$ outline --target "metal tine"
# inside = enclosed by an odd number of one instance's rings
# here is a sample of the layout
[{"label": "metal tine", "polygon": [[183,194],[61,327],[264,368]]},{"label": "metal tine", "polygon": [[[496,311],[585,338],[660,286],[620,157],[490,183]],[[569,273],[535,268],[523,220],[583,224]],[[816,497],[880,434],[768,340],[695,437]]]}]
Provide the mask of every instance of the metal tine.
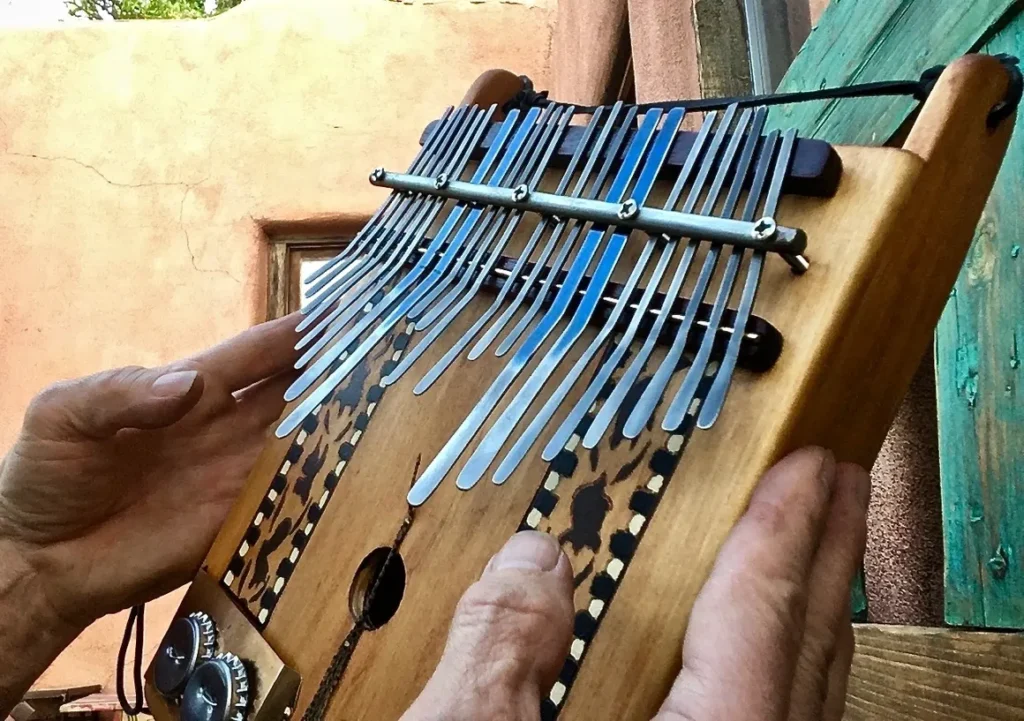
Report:
[{"label": "metal tine", "polygon": [[[418,382],[414,389],[414,394],[419,395],[426,391],[455,360],[503,305],[504,300],[515,284],[514,280],[521,276],[523,267],[530,257],[541,237],[550,227],[553,221],[552,217],[545,217],[539,222],[509,274],[509,280],[503,285],[492,303],[473,325]],[[605,108],[600,107],[595,110],[580,142],[568,165],[567,169],[555,192],[560,195],[564,193],[596,130],[600,125]],[[542,252],[540,262],[536,264],[534,270],[538,270],[553,247],[553,243],[548,242],[547,253]],[[606,137],[612,128],[607,124],[602,138]],[[603,142],[599,139],[597,149],[603,147]]]},{"label": "metal tine", "polygon": [[[423,237],[446,204],[442,199],[431,199],[413,219],[411,229],[404,234],[409,238],[405,245],[386,249],[386,261],[374,270],[358,292],[343,301],[308,334],[315,337],[327,328],[312,347],[297,361],[295,367],[299,369],[311,361],[335,336],[343,331],[354,317],[359,314],[370,300],[400,273],[408,259],[418,247]],[[484,136],[491,112],[487,112],[460,149],[461,159],[456,172],[461,173],[470,157],[472,150]],[[460,203],[451,209],[437,235],[429,246],[437,252],[441,244],[436,238],[446,239],[458,222],[467,206]],[[422,256],[410,272],[420,272],[430,262]],[[296,347],[301,348],[309,342],[305,336]],[[396,231],[403,231],[406,225],[400,224]],[[385,298],[393,302],[394,296],[390,293]],[[479,169],[474,177],[482,175]]]},{"label": "metal tine", "polygon": [[[734,324],[734,331],[714,380],[698,416],[697,426],[701,429],[710,428],[718,418],[728,392],[739,355],[741,342],[749,320],[759,283],[765,257],[764,251],[753,251]],[[796,138],[796,130],[788,130],[783,137],[770,187],[765,204],[764,214],[774,216],[776,212],[783,184],[791,161]]]},{"label": "metal tine", "polygon": [[[375,229],[377,222],[387,220],[381,217],[393,207],[396,199],[404,199],[408,197],[405,193],[393,192],[374,214],[353,240],[341,252],[311,274],[306,283],[314,283],[346,261],[355,251],[350,251],[357,240]],[[407,172],[411,174],[419,174],[424,166],[435,154],[443,136],[457,123],[457,115],[461,114],[468,106],[459,106],[456,110],[450,105],[442,115],[440,121],[412,161]],[[316,294],[316,290],[311,289],[305,292],[306,298]]]},{"label": "metal tine", "polygon": [[[428,246],[424,254],[407,275],[347,333],[305,370],[285,392],[285,401],[293,400],[303,393],[344,354],[345,360],[333,371],[281,422],[276,430],[277,437],[284,437],[296,429],[301,423],[366,356],[408,310],[404,302],[372,331],[350,354],[347,349],[380,315],[397,301],[407,297],[409,291],[433,262],[465,205],[459,204],[450,213],[441,229]],[[478,168],[473,182],[479,182],[488,172],[496,157],[503,150],[502,157],[492,177],[492,183],[501,179],[525,140],[527,133],[517,132],[511,142],[505,144],[519,120],[519,113],[512,109],[501,126],[493,143]],[[480,209],[473,209],[468,216],[474,220],[479,217]],[[537,116],[531,111],[527,116],[534,120]],[[411,244],[406,254],[411,254],[415,246]],[[524,122],[523,127],[529,128],[533,122]]]},{"label": "metal tine", "polygon": [[[509,209],[488,207],[483,222],[465,244],[460,256],[439,281],[433,290],[426,294],[409,310],[408,317],[411,321],[419,319],[426,311],[451,284],[464,275],[463,271],[470,271],[475,265],[466,265],[471,253],[475,256],[484,252],[511,214]],[[537,163],[543,156],[545,150],[549,147],[551,135],[559,125],[551,120],[558,114],[556,110],[557,106],[552,104],[545,108],[538,119],[533,137],[528,141],[533,146],[526,146],[507,176],[507,186],[518,185],[530,178]]]},{"label": "metal tine", "polygon": [[[672,303],[680,293],[689,270],[696,247],[694,243],[687,243],[665,294],[665,303],[648,333],[647,338],[593,419],[583,439],[584,448],[593,448],[599,443],[629,391],[643,370],[650,355],[654,350],[663,328],[669,317]],[[707,180],[715,164],[735,114],[736,105],[728,107],[719,123],[707,152],[700,165],[686,200],[681,208],[682,212],[692,212],[704,191]],[[710,128],[715,118],[709,114],[706,118],[704,127]],[[728,172],[726,168],[719,172]]]},{"label": "metal tine", "polygon": [[[557,367],[578,341],[589,324],[624,250],[632,231],[626,228],[612,234],[583,296],[570,321],[505,409],[489,430],[461,471],[456,484],[461,488],[472,487],[482,477]],[[676,108],[670,111],[656,137],[631,196],[639,207],[643,207],[669,152],[684,114],[684,110]],[[618,312],[628,301],[628,296],[637,285],[657,242],[656,238],[649,237],[624,288],[626,300],[615,307]],[[504,482],[509,475],[494,478],[495,483]]]},{"label": "metal tine", "polygon": [[[527,311],[499,345],[495,353],[498,357],[505,355],[528,328],[543,306],[544,301],[554,288],[553,284],[567,261],[571,250],[587,224],[576,221],[568,236],[555,258],[530,306]],[[597,198],[611,169],[618,151],[625,139],[627,130],[632,124],[637,112],[637,108],[629,108],[623,127],[615,140],[615,148],[606,158],[605,164],[591,188],[588,198]],[[496,324],[504,325],[515,311],[511,306]],[[533,282],[522,288],[517,301],[525,297]]]},{"label": "metal tine", "polygon": [[[459,283],[449,295],[452,300],[445,299],[415,324],[415,330],[422,330],[429,326],[461,291],[462,297],[431,330],[401,361],[394,371],[381,381],[383,387],[395,383],[447,328],[476,295],[491,271],[524,215],[522,211],[515,210],[505,228],[502,236],[493,247],[486,262],[480,264],[484,249],[490,246],[490,240],[483,244]],[[558,134],[548,141],[544,155],[529,183],[531,189],[539,182],[574,113],[575,107],[568,107],[557,124]],[[500,227],[496,224],[491,233],[492,237]],[[467,292],[471,280],[475,281]]]},{"label": "metal tine", "polygon": [[[404,193],[392,193],[345,248],[310,276],[306,283],[313,284],[303,293],[306,298],[313,298],[334,278],[344,272],[353,256],[358,256],[369,241],[378,235],[380,230],[385,229],[394,211],[399,216],[411,206],[412,195]],[[413,160],[407,172],[413,175],[431,171],[430,167],[438,162],[450,136],[457,126],[463,115],[467,114],[468,106],[460,106],[453,112],[451,106],[447,109],[434,129]]]},{"label": "metal tine", "polygon": [[[392,232],[380,255],[387,259],[384,266],[368,263],[339,281],[330,293],[324,293],[316,302],[319,307],[309,308],[308,317],[297,326],[299,331],[309,326],[316,317],[320,315],[354,285],[375,270],[374,279],[395,265],[395,259],[401,256],[392,251],[392,247],[404,239],[409,244],[419,243],[419,234],[426,231],[445,205],[441,198],[422,197],[417,200],[418,212],[410,212],[403,215]],[[454,154],[450,157],[455,164],[452,173],[461,174],[469,161],[473,149],[483,136],[489,119],[497,108],[493,105],[487,110],[478,112],[466,128],[458,146],[453,146]],[[357,294],[341,303],[331,315],[332,318],[345,311],[346,307],[358,304],[360,308],[366,302]],[[448,218],[461,216],[463,206],[455,206]],[[304,337],[297,347],[301,348],[310,341]],[[323,328],[325,324],[317,326],[317,332]],[[364,288],[369,287],[370,279]],[[410,232],[404,232],[410,227]]]},{"label": "metal tine", "polygon": [[[587,389],[543,450],[541,458],[550,462],[565,446],[583,418],[597,399],[603,389],[625,356],[653,300],[666,268],[678,245],[678,238],[669,238],[666,242],[658,265],[636,307],[630,322],[614,350],[591,380]],[[716,117],[715,113],[707,114],[673,188],[665,208],[674,207],[702,154]],[[652,348],[668,316],[663,317],[664,307],[655,320],[657,333],[647,339]],[[678,293],[678,287],[673,291],[671,287],[666,297],[674,298]],[[676,283],[681,287],[682,277]]]},{"label": "metal tine", "polygon": [[[716,342],[716,338],[738,268],[739,255],[730,255],[701,345],[665,415],[662,425],[663,429],[672,431],[678,428],[684,420],[708,366]],[[753,220],[772,156],[771,152],[762,152],[754,171],[754,176],[747,202],[741,216],[745,220]],[[743,179],[748,175],[767,115],[767,109],[762,107],[757,112],[739,165],[736,172],[736,178]],[[744,183],[735,181],[725,205],[724,213],[731,215],[735,212]],[[721,251],[721,246],[710,246],[705,262],[713,271]],[[625,437],[632,437],[628,422],[624,431]],[[702,301],[706,288],[700,296]],[[733,256],[737,260],[731,263]]]},{"label": "metal tine", "polygon": [[[420,506],[435,490],[530,359],[554,329],[566,311],[601,243],[609,229],[595,226],[588,234],[571,266],[562,286],[545,316],[499,374],[474,408],[413,485],[407,497],[410,506]],[[631,141],[609,193],[609,198],[614,201],[621,200],[630,185],[656,129],[661,113],[652,111],[646,115]]]},{"label": "metal tine", "polygon": [[[706,262],[713,258],[710,252],[698,275],[684,313],[684,317],[678,327],[672,344],[623,425],[623,435],[628,438],[636,438],[643,431],[662,398],[682,358],[698,310],[710,284],[717,260],[717,253],[712,263]],[[732,187],[727,197],[732,203],[723,209],[722,217],[728,217],[734,214],[749,163],[750,155],[739,159],[742,167],[733,167],[739,147],[751,118],[752,111],[748,109],[743,112],[722,159],[712,187],[701,211],[703,215],[712,215],[725,180],[731,172],[733,177]],[[688,263],[692,265],[693,258],[702,243],[701,238],[691,238],[688,244]],[[747,149],[754,150],[748,144]]]},{"label": "metal tine", "polygon": [[[678,239],[650,235],[636,267],[624,286],[605,324],[587,349],[580,357],[498,466],[494,476],[496,484],[504,482],[519,465],[594,357],[612,334],[622,313],[630,306],[634,311],[629,324],[613,352],[592,379],[586,390],[544,450],[542,458],[551,461],[565,445],[621,361],[646,314],[678,245]],[[705,146],[712,123],[706,119],[664,204],[666,210],[675,206]],[[662,251],[639,301],[632,307],[629,301],[644,269],[659,242],[662,247]]]}]

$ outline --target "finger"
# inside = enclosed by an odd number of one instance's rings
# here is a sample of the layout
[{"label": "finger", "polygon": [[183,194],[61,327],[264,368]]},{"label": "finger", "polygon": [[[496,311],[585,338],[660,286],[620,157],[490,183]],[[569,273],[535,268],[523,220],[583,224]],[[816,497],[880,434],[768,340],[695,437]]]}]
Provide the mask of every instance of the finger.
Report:
[{"label": "finger", "polygon": [[808,577],[826,518],[836,467],[830,452],[817,448],[810,448],[795,452],[771,469],[755,489],[748,508],[724,544],[709,577],[694,605],[683,647],[683,667],[656,720],[699,719],[706,721],[768,721],[786,718],[796,657],[804,626]]},{"label": "finger", "polygon": [[181,369],[126,367],[56,384],[46,389],[33,400],[26,414],[25,431],[37,437],[56,440],[72,440],[76,438],[101,439],[110,437],[123,429],[155,429],[168,426],[179,420],[197,404],[203,394],[204,380],[201,373],[193,369]]},{"label": "finger", "polygon": [[850,623],[850,593],[851,583],[862,560],[866,541],[866,520],[870,489],[869,475],[864,469],[852,464],[842,464],[837,470],[835,488],[821,544],[811,569],[806,624],[797,664],[790,707],[792,719],[821,719],[830,683],[830,670],[835,663],[840,637]]},{"label": "finger", "polygon": [[441,662],[419,697],[403,717],[403,721],[479,721],[483,719],[536,720],[542,693],[546,693],[556,679],[569,647],[573,616],[571,565],[552,537],[536,532],[523,532],[513,537],[488,565],[480,580],[469,589],[458,604]]},{"label": "finger", "polygon": [[836,650],[835,657],[829,672],[828,691],[823,712],[821,717],[823,721],[842,721],[845,714],[845,704],[855,645],[852,623],[849,618],[851,610],[847,609],[847,620],[839,634]]},{"label": "finger", "polygon": [[284,372],[253,385],[237,394],[239,409],[244,417],[258,427],[266,428],[280,418],[285,406],[284,393],[287,388],[295,379],[298,372],[292,370]]},{"label": "finger", "polygon": [[230,392],[237,391],[291,368],[298,356],[294,348],[298,339],[295,329],[300,317],[299,312],[252,327],[236,336],[194,356],[191,360],[205,370],[217,376]]}]

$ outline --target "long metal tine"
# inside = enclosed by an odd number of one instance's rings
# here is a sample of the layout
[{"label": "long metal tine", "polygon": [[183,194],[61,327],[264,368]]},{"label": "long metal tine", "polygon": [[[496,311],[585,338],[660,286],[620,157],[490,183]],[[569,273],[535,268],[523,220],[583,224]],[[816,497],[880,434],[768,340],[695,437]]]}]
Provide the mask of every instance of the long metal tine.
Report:
[{"label": "long metal tine", "polygon": [[[623,431],[626,438],[635,438],[640,434],[653,414],[681,360],[698,310],[711,280],[715,265],[705,262],[699,273],[692,293],[687,304],[683,320],[679,325],[671,345],[657,370],[647,384],[643,392],[627,418]],[[706,216],[712,214],[726,179],[732,173],[735,186],[742,186],[743,177],[734,168],[734,161],[745,131],[751,117],[750,109],[744,111],[719,164],[719,168],[701,213]],[[690,264],[701,243],[701,238],[690,239],[687,247]],[[735,202],[732,208],[725,208],[725,215],[731,215],[735,208]]]},{"label": "long metal tine", "polygon": [[[697,426],[702,429],[710,428],[717,419],[721,411],[731,383],[740,350],[740,342],[736,341],[737,334],[741,339],[749,320],[758,287],[765,256],[764,251],[753,251],[734,324],[734,335],[729,342],[724,356],[698,417]],[[765,214],[774,216],[777,210],[781,189],[791,161],[796,138],[796,130],[789,130],[783,137],[771,184],[765,206]]]},{"label": "long metal tine", "polygon": [[[413,506],[421,505],[434,491],[449,471],[532,356],[537,351],[557,325],[567,308],[607,232],[606,228],[593,228],[588,234],[570,268],[563,285],[545,316],[510,360],[471,412],[414,484],[406,500]],[[651,112],[647,114],[632,140],[609,193],[611,199],[620,200],[632,183],[632,179],[646,151],[660,118],[660,113]]]},{"label": "long metal tine", "polygon": [[[706,371],[715,345],[715,339],[727,304],[729,292],[722,296],[726,287],[731,288],[738,266],[738,262],[727,264],[712,311],[704,338],[693,361],[688,369],[681,385],[669,406],[662,424],[665,430],[674,430],[681,425],[687,414]],[[767,115],[767,109],[761,107],[757,112],[735,176],[730,194],[726,201],[723,213],[730,216],[734,213],[755,153]],[[753,221],[767,171],[772,159],[771,152],[765,152],[759,160],[751,190],[741,218]],[[722,247],[713,245],[709,248],[705,263],[713,271]],[[628,438],[635,429],[627,423],[623,433]]]},{"label": "long metal tine", "polygon": [[[460,473],[458,484],[460,488],[471,487],[479,480],[523,417],[557,367],[576,343],[591,320],[631,233],[629,229],[613,233],[584,296],[568,324],[495,423],[491,427]],[[645,203],[666,158],[684,114],[683,109],[675,109],[669,112],[651,148],[650,153],[631,197],[640,207]],[[612,312],[613,320],[604,326],[605,338],[609,335],[642,275],[658,241],[656,237],[650,235],[623,289],[623,302],[617,304]],[[517,459],[506,464],[507,473],[500,473],[493,478],[495,483],[503,483],[522,459]],[[589,361],[604,342],[591,345],[582,355]]]},{"label": "long metal tine", "polygon": [[[297,348],[304,347],[332,321],[347,310],[351,306],[363,307],[370,283],[389,270],[402,268],[395,263],[401,255],[394,252],[391,246],[404,241],[410,248],[419,242],[420,231],[425,232],[446,203],[440,199],[422,197],[418,199],[418,212],[405,213],[394,228],[381,254],[388,260],[383,267],[375,263],[367,263],[338,282],[332,289],[319,297],[314,305],[307,310],[307,315],[296,329],[300,332],[307,328],[345,293],[369,274],[370,278],[360,293],[340,302],[328,316],[331,321],[321,322],[297,343]],[[472,150],[483,135],[488,121],[497,107],[492,105],[488,110],[476,113],[471,122],[464,130],[464,134],[452,157],[455,166],[451,171],[461,174],[471,155]],[[456,206],[449,216],[453,225],[462,212],[461,206]],[[374,289],[367,297],[376,293]]]},{"label": "long metal tine", "polygon": [[[515,210],[497,243],[492,248],[490,239],[480,247],[460,281],[445,300],[434,307],[416,323],[415,330],[423,330],[435,321],[440,313],[447,309],[460,292],[461,298],[414,348],[408,352],[391,374],[382,379],[382,385],[387,386],[397,381],[414,362],[425,352],[475,296],[488,276],[517,227],[523,215],[523,211]],[[569,107],[557,125],[558,133],[553,139],[548,139],[544,158],[540,162],[530,182],[532,188],[539,181],[571,119],[575,108]],[[480,263],[484,250],[491,246],[491,252],[486,262]],[[500,226],[495,225],[491,232],[491,236],[495,235]],[[472,287],[466,290],[472,280]]]},{"label": "long metal tine", "polygon": [[[552,218],[544,216],[538,224],[509,274],[509,281],[503,284],[491,305],[429,371],[420,380],[414,388],[414,393],[418,395],[426,391],[455,360],[503,305],[504,300],[514,285],[514,279],[519,278],[525,265],[543,234],[551,227]],[[596,130],[600,125],[605,108],[599,107],[595,111],[573,156],[555,192],[560,195],[564,193]],[[476,293],[485,278],[482,274],[472,292]],[[603,147],[603,143],[599,142],[597,148]]]},{"label": "long metal tine", "polygon": [[[465,244],[460,256],[443,277],[438,279],[435,287],[410,308],[408,314],[409,320],[416,320],[461,276],[464,269],[471,269],[475,267],[472,263],[467,266],[467,259],[472,255],[482,254],[512,213],[509,209],[489,207],[485,210],[483,223],[479,225]],[[555,110],[557,106],[551,105],[544,109],[519,157],[509,172],[507,186],[517,185],[530,178],[535,165],[539,161],[550,144],[551,135],[558,126],[550,120],[558,114]]]},{"label": "long metal tine", "polygon": [[[386,230],[388,222],[408,211],[413,199],[408,193],[393,193],[340,253],[315,271],[307,281],[308,287],[304,294],[307,299],[313,298],[335,278],[344,272],[349,263],[357,258],[372,239],[380,236],[380,231]],[[411,164],[409,172],[417,174],[438,172],[433,168],[442,160],[443,152],[463,117],[468,114],[468,106],[461,106],[453,112],[449,107]]]},{"label": "long metal tine", "polygon": [[[593,448],[599,443],[629,391],[641,373],[660,336],[662,329],[669,318],[671,305],[679,294],[689,271],[695,249],[693,243],[687,243],[665,295],[665,303],[649,332],[645,341],[592,421],[583,440],[584,447]],[[703,193],[708,177],[715,164],[734,117],[735,106],[731,106],[725,112],[713,137],[709,148],[700,165],[686,200],[682,208],[683,212],[692,212]],[[705,123],[713,122],[714,118],[706,116]]]},{"label": "long metal tine", "polygon": [[[554,288],[552,284],[560,273],[569,255],[586,224],[581,222],[559,220],[544,251],[535,264],[529,278],[523,285],[514,300],[473,348],[468,357],[472,360],[480,356],[508,323],[525,300],[545,266],[552,251],[559,246],[559,251],[547,272],[528,311],[500,345],[496,355],[504,355],[515,341],[527,328],[542,308],[544,300]],[[584,197],[595,198],[600,194],[632,126],[638,110],[634,107],[629,107],[605,156],[605,161]],[[617,109],[622,104],[617,104],[609,118],[606,132],[614,129]],[[577,187],[577,192],[592,169],[593,163],[589,161]],[[561,246],[557,245],[566,227],[571,229]],[[601,152],[595,152],[590,161],[597,162]],[[603,147],[603,140],[607,137],[603,134],[598,148]]]},{"label": "long metal tine", "polygon": [[[389,213],[392,207],[396,205],[396,200],[408,198],[407,194],[395,192],[391,194],[385,202],[373,215],[352,241],[342,251],[312,273],[306,282],[315,283],[339,266],[349,260],[352,254],[359,251],[349,251],[361,237],[374,231],[378,221],[385,222],[384,214]],[[435,127],[414,158],[409,167],[408,173],[420,173],[427,161],[433,157],[441,143],[442,139],[458,121],[456,115],[461,115],[468,106],[459,106],[453,116],[453,107],[449,106],[442,115],[440,121]],[[315,295],[318,291],[311,288],[304,293],[307,298]]]},{"label": "long metal tine", "polygon": [[[322,375],[377,318],[397,301],[408,297],[408,292],[432,264],[453,226],[452,217],[458,218],[464,205],[459,204],[451,212],[441,230],[429,244],[425,253],[412,269],[385,297],[333,346],[322,354],[286,391],[285,400],[293,400],[310,388],[314,381]],[[296,429],[305,417],[317,407],[391,329],[407,311],[407,304],[403,303],[375,328],[365,340],[299,404],[293,410],[281,423],[276,430],[277,437],[284,437]],[[477,182],[489,172],[490,168],[518,121],[518,112],[512,109],[508,114],[488,152],[479,166],[473,182]],[[527,132],[517,132],[512,142],[507,146],[490,182],[500,182],[528,134],[530,122],[523,124]],[[479,215],[479,209],[474,209],[468,214],[474,221]]]}]

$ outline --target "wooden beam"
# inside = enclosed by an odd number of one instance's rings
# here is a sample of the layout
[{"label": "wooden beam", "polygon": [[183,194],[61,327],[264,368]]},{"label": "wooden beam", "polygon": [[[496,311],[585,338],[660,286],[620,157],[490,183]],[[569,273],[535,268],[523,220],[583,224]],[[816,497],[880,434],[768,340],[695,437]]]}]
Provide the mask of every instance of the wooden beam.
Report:
[{"label": "wooden beam", "polygon": [[[971,249],[936,333],[936,366],[940,461],[945,545],[945,612],[947,624],[1024,629],[1024,426],[1024,372],[1020,360],[1024,350],[1024,181],[1024,118],[1018,116],[1015,132]],[[1024,54],[1024,12],[1007,25],[984,47],[984,52]]]},{"label": "wooden beam", "polygon": [[[1018,0],[972,0],[968,2],[952,2],[940,0],[847,0],[828,4],[819,22],[798,53],[780,86],[780,91],[814,90],[824,87],[849,85],[868,81],[916,78],[928,67],[949,62],[972,49],[992,26],[1015,4]],[[836,143],[883,145],[917,104],[910,98],[879,98],[808,103],[780,107],[771,111],[770,122],[774,127],[795,127],[810,135]]]},{"label": "wooden beam", "polygon": [[855,625],[856,646],[847,695],[846,721],[1005,721],[1024,719],[1024,648],[1024,635],[894,626]]}]

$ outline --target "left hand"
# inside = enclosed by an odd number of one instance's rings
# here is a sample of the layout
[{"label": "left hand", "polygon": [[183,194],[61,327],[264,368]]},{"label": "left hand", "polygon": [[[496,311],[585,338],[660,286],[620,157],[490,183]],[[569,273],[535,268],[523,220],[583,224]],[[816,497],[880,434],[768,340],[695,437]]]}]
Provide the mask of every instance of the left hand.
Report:
[{"label": "left hand", "polygon": [[95,618],[153,598],[192,578],[265,441],[266,431],[283,410],[282,394],[292,374],[295,317],[288,317],[253,328],[209,350],[159,368],[127,367],[55,384],[32,400],[17,440],[0,465],[0,546],[34,574],[53,613],[72,627],[84,627]]}]

